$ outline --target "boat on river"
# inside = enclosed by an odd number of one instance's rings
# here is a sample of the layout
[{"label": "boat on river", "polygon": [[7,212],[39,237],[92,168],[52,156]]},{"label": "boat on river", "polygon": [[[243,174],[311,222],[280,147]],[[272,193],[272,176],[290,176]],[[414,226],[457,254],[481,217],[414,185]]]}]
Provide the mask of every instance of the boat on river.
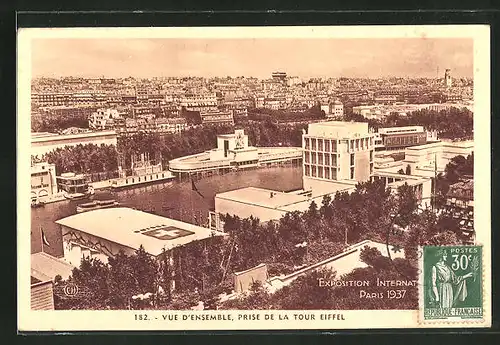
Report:
[{"label": "boat on river", "polygon": [[63,196],[67,199],[72,200],[79,200],[87,198],[93,196],[95,192],[93,187],[89,185],[85,176],[83,175],[77,175],[73,173],[65,173],[57,177],[57,181],[59,190],[63,192]]},{"label": "boat on river", "polygon": [[121,206],[120,205],[116,200],[112,199],[110,200],[95,200],[91,202],[78,205],[76,209],[77,213],[80,213],[99,209],[115,207]]},{"label": "boat on river", "polygon": [[37,208],[45,206],[45,202],[41,201],[37,199],[32,199],[31,203],[31,207],[33,208]]},{"label": "boat on river", "polygon": [[124,189],[138,187],[158,183],[162,183],[174,180],[175,176],[169,171],[163,171],[155,173],[141,175],[131,176],[114,179],[111,183],[110,189],[113,191],[118,191]]}]

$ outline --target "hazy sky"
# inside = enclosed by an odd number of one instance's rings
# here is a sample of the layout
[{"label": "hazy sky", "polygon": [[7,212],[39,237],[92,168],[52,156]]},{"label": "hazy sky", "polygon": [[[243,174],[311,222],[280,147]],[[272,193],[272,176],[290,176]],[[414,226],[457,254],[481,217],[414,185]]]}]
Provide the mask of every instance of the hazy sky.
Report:
[{"label": "hazy sky", "polygon": [[377,77],[390,76],[435,77],[439,67],[439,75],[443,75],[446,68],[450,68],[455,77],[473,77],[473,39],[433,39],[425,38],[391,39],[210,39],[69,39],[51,38],[34,40],[32,47],[32,75],[36,77],[43,76],[121,77],[188,76],[252,76],[262,78],[270,77],[271,72],[278,70],[301,77]]}]

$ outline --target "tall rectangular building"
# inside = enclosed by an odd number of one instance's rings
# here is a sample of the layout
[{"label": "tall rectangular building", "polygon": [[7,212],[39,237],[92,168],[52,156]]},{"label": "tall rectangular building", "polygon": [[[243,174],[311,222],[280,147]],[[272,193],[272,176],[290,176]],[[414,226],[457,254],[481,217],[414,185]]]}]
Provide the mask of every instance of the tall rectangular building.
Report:
[{"label": "tall rectangular building", "polygon": [[308,132],[303,134],[303,182],[305,190],[326,187],[324,182],[337,183],[341,181],[351,181],[360,182],[368,181],[373,173],[374,145],[373,134],[368,131],[368,123],[333,121],[308,124]]},{"label": "tall rectangular building", "polygon": [[444,80],[445,78],[445,84],[448,88],[452,87],[452,80],[451,73],[451,69],[446,69],[445,71],[445,75]]}]

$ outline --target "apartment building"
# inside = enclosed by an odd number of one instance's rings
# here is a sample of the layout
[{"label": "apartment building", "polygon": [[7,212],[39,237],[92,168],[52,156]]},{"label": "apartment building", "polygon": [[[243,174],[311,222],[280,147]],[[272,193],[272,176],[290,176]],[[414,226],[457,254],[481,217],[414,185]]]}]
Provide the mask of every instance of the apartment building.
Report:
[{"label": "apartment building", "polygon": [[214,112],[200,113],[201,121],[203,125],[234,125],[234,115],[233,111],[229,111],[225,112],[220,111],[218,112]]},{"label": "apartment building", "polygon": [[125,121],[117,109],[99,109],[89,117],[89,128],[97,130],[114,129],[114,128],[125,124]]}]

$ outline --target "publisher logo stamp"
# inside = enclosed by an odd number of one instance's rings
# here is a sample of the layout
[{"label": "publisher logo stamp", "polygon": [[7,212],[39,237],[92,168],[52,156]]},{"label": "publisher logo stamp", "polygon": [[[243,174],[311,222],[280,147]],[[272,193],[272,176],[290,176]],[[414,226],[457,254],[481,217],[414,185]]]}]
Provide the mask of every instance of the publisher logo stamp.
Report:
[{"label": "publisher logo stamp", "polygon": [[71,283],[69,283],[63,287],[63,291],[65,295],[69,297],[73,297],[77,295],[79,291],[79,287],[75,284]]},{"label": "publisher logo stamp", "polygon": [[422,304],[424,321],[436,320],[453,321],[473,320],[483,318],[482,263],[482,246],[423,246],[423,292]]}]

